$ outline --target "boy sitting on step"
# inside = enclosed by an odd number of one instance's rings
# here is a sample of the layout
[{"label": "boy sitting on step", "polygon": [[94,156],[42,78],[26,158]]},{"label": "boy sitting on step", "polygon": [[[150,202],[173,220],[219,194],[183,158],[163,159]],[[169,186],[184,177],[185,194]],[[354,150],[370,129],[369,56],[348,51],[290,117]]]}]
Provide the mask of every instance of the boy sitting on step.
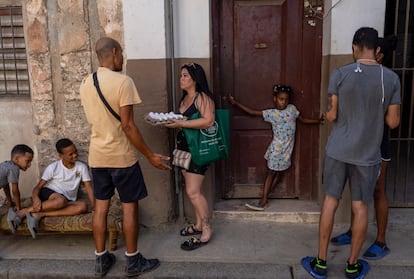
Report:
[{"label": "boy sitting on step", "polygon": [[69,216],[76,215],[88,212],[88,205],[83,201],[77,201],[78,190],[82,181],[85,186],[93,209],[94,205],[94,196],[88,166],[84,163],[78,160],[78,155],[76,147],[72,141],[66,138],[57,141],[56,145],[56,149],[61,159],[50,164],[46,167],[40,180],[32,193],[33,205],[16,213],[21,218],[26,217],[28,228],[33,238],[36,238],[39,221],[42,217],[51,216]]}]

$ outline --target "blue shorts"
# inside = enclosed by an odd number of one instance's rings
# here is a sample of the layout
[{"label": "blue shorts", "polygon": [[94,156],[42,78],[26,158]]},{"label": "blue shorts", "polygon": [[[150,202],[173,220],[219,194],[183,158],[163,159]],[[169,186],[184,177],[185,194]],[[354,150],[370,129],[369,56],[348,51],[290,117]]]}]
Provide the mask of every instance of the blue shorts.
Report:
[{"label": "blue shorts", "polygon": [[39,198],[42,202],[47,201],[52,194],[56,193],[60,195],[68,201],[69,201],[65,196],[59,193],[58,193],[51,189],[46,187],[42,187],[39,192],[39,195],[38,193]]},{"label": "blue shorts", "polygon": [[327,195],[340,200],[346,183],[348,180],[350,188],[352,201],[363,201],[364,203],[368,203],[372,202],[377,179],[380,173],[380,164],[372,166],[359,166],[336,160],[330,157],[326,156],[324,161],[323,176],[323,192]]},{"label": "blue shorts", "polygon": [[135,202],[147,197],[147,190],[139,163],[138,162],[131,167],[123,168],[91,168],[93,183],[94,194],[96,199],[101,200],[109,200],[114,194],[115,187],[119,193],[120,201],[123,203]]}]

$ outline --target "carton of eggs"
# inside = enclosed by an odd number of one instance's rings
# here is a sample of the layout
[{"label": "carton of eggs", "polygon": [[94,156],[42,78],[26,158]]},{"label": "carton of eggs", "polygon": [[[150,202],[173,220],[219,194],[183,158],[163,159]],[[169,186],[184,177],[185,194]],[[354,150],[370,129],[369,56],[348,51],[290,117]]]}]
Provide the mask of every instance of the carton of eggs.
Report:
[{"label": "carton of eggs", "polygon": [[150,124],[153,125],[162,125],[170,123],[173,120],[184,120],[188,119],[184,116],[180,114],[176,114],[173,112],[165,113],[149,112],[145,117],[145,121]]}]

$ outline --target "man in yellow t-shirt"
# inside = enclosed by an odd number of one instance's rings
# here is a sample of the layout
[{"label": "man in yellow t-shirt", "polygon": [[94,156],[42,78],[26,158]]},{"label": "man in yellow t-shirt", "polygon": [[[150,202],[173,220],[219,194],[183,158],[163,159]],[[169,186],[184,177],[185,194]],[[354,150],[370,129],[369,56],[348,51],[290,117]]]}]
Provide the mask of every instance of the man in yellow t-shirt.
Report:
[{"label": "man in yellow t-shirt", "polygon": [[158,259],[146,259],[142,256],[137,247],[138,237],[138,201],[146,197],[147,192],[140,166],[138,160],[137,150],[143,154],[154,167],[164,170],[172,169],[164,161],[169,160],[169,157],[152,152],[143,139],[138,128],[134,122],[133,105],[141,103],[137,90],[131,78],[121,73],[123,64],[123,53],[119,42],[111,38],[103,37],[97,41],[95,49],[100,65],[96,75],[101,92],[109,105],[120,118],[120,121],[112,114],[102,101],[94,84],[94,77],[90,75],[84,79],[80,87],[81,102],[91,129],[89,153],[89,164],[91,168],[94,185],[94,193],[96,200],[93,221],[93,230],[96,248],[96,253],[95,275],[104,276],[116,261],[115,255],[108,252],[105,247],[106,239],[106,223],[110,200],[114,193],[115,187],[118,191],[123,211],[123,230],[125,237],[127,265],[125,270],[127,276],[135,276],[154,269],[160,265]]}]

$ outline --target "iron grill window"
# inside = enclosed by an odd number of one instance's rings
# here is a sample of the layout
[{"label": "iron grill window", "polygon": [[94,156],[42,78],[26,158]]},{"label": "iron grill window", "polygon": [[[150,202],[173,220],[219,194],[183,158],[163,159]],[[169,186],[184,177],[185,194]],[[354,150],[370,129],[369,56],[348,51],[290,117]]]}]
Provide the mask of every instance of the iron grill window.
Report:
[{"label": "iron grill window", "polygon": [[22,7],[0,7],[0,97],[5,96],[29,96],[30,94],[29,80],[27,60],[23,26]]},{"label": "iron grill window", "polygon": [[390,131],[391,156],[392,160],[388,168],[386,189],[390,206],[397,207],[414,207],[414,102],[414,0],[387,0],[385,23],[384,35],[395,35],[397,38],[397,43],[393,56],[391,68],[400,77],[401,85],[401,121],[399,127]]}]

